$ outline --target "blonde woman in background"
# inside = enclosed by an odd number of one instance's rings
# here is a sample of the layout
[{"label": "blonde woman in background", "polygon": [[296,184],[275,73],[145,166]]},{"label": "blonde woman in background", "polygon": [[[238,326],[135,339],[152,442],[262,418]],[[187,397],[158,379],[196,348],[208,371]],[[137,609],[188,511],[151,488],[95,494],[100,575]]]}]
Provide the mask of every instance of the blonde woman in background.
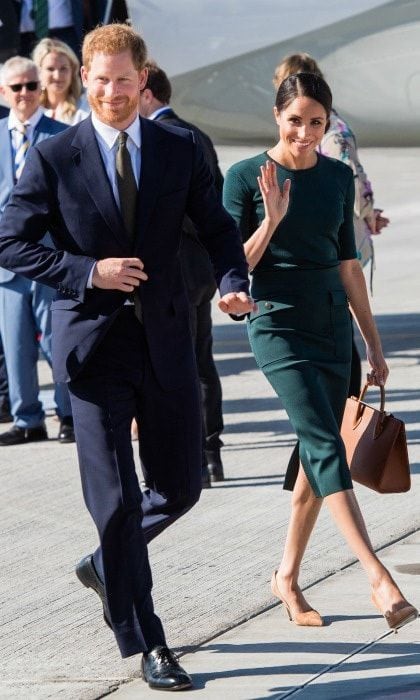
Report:
[{"label": "blonde woman in background", "polygon": [[79,104],[82,88],[79,75],[80,64],[76,55],[68,45],[58,39],[45,38],[38,43],[33,52],[33,59],[39,69],[42,91],[41,103],[47,116],[70,125],[74,125],[88,116],[88,112],[80,108]]},{"label": "blonde woman in background", "polygon": [[[382,228],[388,225],[389,219],[382,215],[382,210],[374,208],[374,202],[372,186],[359,160],[355,135],[345,120],[333,108],[330,115],[330,125],[322,140],[318,150],[322,154],[340,160],[349,166],[353,170],[355,185],[354,226],[357,255],[363,268],[370,262],[371,266],[371,288],[374,263],[374,252],[372,236],[381,233]],[[308,53],[297,53],[285,57],[275,69],[273,84],[277,91],[284,79],[293,74],[305,72],[313,73],[323,78],[323,74],[316,61]],[[361,386],[361,361],[357,348],[353,339],[352,350],[351,377],[348,395],[359,395]]]}]

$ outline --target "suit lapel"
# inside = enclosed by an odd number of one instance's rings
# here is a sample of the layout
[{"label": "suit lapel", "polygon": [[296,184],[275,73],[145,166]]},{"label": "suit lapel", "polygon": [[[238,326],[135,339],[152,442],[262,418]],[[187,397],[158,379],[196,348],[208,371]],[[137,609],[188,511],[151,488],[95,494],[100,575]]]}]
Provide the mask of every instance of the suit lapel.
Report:
[{"label": "suit lapel", "polygon": [[130,245],[130,240],[125,230],[124,224],[111,187],[100,153],[91,119],[89,118],[81,122],[72,143],[72,147],[74,151],[73,158],[76,167],[80,167],[81,175],[98,210],[108,225],[119,245],[123,248],[125,253]]},{"label": "suit lapel", "polygon": [[[96,139],[91,119],[87,119],[81,122],[72,143],[74,164],[81,169],[82,176],[90,194],[98,210],[106,221],[114,236],[126,253],[127,249],[130,245],[130,240],[127,234],[107,176]],[[140,117],[141,127],[141,168],[138,201],[138,232],[136,246],[137,252],[145,234],[159,191],[165,169],[167,157],[167,149],[165,148],[166,132],[148,120]]]},{"label": "suit lapel", "polygon": [[137,250],[142,240],[145,233],[159,192],[165,169],[167,158],[167,150],[164,146],[166,135],[165,131],[157,127],[150,121],[146,119],[140,118],[141,124],[141,168],[139,188],[138,207],[138,229],[139,233],[138,237]]},{"label": "suit lapel", "polygon": [[45,134],[44,128],[46,123],[45,120],[45,116],[42,116],[37,123],[34,129],[32,139],[30,144],[31,146],[36,144],[40,139],[40,135],[44,133]]}]

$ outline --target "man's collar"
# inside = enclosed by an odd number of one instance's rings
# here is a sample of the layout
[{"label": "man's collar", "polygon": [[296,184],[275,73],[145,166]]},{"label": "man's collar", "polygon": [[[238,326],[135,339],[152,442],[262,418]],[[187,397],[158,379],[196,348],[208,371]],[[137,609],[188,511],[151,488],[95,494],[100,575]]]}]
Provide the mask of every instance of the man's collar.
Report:
[{"label": "man's collar", "polygon": [[[121,131],[100,121],[93,111],[91,116],[92,124],[95,130],[100,136],[110,150],[112,149],[120,132]],[[139,115],[138,114],[131,124],[124,130],[129,136],[135,144],[138,149],[141,145],[141,131]]]},{"label": "man's collar", "polygon": [[163,113],[172,112],[172,108],[168,105],[164,105],[156,110],[151,114],[147,117],[151,120],[155,120],[159,115]]},{"label": "man's collar", "polygon": [[42,117],[44,113],[42,108],[38,107],[36,111],[30,117],[23,122],[19,119],[15,112],[11,109],[9,113],[8,120],[8,129],[11,130],[17,127],[21,127],[23,123],[33,128],[35,128]]}]

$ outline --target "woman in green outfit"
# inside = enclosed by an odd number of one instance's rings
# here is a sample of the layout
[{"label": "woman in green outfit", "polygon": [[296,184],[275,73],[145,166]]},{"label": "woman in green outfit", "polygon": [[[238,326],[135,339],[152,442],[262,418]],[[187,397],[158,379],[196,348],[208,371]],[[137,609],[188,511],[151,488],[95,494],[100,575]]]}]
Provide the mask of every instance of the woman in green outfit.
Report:
[{"label": "woman in green outfit", "polygon": [[370,310],[365,280],[356,256],[353,226],[354,184],[352,170],[341,162],[318,154],[316,150],[328,128],[332,99],[328,84],[319,76],[307,72],[288,77],[279,87],[274,112],[279,131],[279,142],[268,151],[234,165],[225,177],[224,205],[237,222],[242,232],[245,251],[252,275],[252,293],[257,306],[248,319],[249,338],[257,363],[281,399],[299,439],[286,473],[285,488],[293,491],[291,516],[282,560],[272,579],[272,591],[286,606],[290,619],[301,625],[323,625],[322,617],[306,601],[298,585],[299,570],[306,546],[324,499],[340,529],[368,575],[374,605],[384,614],[390,627],[397,628],[417,617],[417,610],[408,603],[372,548],[353,489],[340,429],[350,376],[351,336],[349,304],[366,344],[367,356],[371,369],[368,379],[371,384],[384,384],[388,374],[379,336]]}]

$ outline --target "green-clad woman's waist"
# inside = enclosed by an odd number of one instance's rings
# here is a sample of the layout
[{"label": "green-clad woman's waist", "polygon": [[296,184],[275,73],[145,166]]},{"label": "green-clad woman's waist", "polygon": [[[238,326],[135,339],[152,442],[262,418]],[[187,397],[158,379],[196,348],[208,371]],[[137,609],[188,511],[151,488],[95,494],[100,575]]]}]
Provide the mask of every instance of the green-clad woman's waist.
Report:
[{"label": "green-clad woman's waist", "polygon": [[332,290],[339,290],[344,289],[339,271],[339,265],[333,267],[313,269],[293,268],[278,268],[267,270],[256,270],[253,274],[251,284],[251,292],[252,296],[255,300],[271,298],[277,300],[281,300],[281,295],[285,293],[293,293],[302,296],[322,295],[325,292]]}]

